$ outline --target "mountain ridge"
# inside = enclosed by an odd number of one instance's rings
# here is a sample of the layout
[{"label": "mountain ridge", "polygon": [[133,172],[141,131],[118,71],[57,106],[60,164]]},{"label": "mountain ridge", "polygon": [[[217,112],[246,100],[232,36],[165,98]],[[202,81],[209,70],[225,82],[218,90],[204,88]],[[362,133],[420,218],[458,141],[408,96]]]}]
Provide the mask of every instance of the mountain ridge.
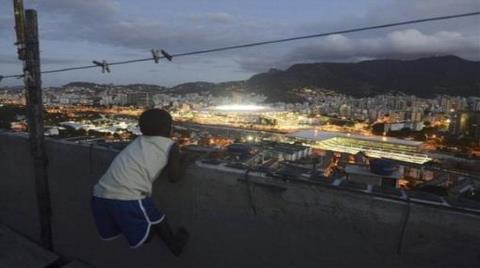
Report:
[{"label": "mountain ridge", "polygon": [[[456,56],[439,56],[409,60],[396,60],[390,59],[370,60],[352,63],[323,62],[317,63],[305,63],[295,64],[284,70],[272,69],[263,73],[256,74],[246,80],[215,83],[201,81],[184,83],[171,87],[165,87],[157,85],[137,84],[127,85],[139,88],[144,88],[150,92],[155,91],[163,93],[175,93],[179,94],[198,93],[207,91],[215,95],[227,95],[233,92],[242,92],[262,94],[266,96],[269,101],[302,101],[302,97],[295,94],[294,89],[305,88],[316,90],[326,89],[355,97],[367,97],[394,92],[400,92],[405,94],[431,98],[437,95],[468,96],[480,96],[480,62],[466,60]],[[84,82],[72,82],[62,87],[85,85],[89,87],[99,87],[108,86]]]},{"label": "mountain ridge", "polygon": [[414,60],[372,60],[355,63],[333,63],[329,62],[297,64],[291,66],[285,70],[276,70],[252,76],[246,83],[249,88],[255,90],[263,90],[267,96],[274,96],[292,89],[306,87],[316,89],[324,88],[355,97],[367,97],[394,91],[424,97],[432,97],[439,94],[466,96],[478,96],[480,92],[480,62],[470,61],[454,56],[444,56],[440,57],[421,58]]}]

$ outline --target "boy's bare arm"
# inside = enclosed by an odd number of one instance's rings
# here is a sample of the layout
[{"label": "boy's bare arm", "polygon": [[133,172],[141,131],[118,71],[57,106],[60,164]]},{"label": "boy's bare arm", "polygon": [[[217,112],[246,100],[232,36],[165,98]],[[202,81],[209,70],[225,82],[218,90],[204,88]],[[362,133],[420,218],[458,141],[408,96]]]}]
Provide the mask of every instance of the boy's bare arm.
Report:
[{"label": "boy's bare arm", "polygon": [[178,181],[184,176],[185,172],[185,168],[181,160],[181,157],[179,149],[177,144],[175,143],[174,143],[171,148],[169,154],[168,165],[167,163],[166,169],[167,175],[170,182],[176,182]]}]

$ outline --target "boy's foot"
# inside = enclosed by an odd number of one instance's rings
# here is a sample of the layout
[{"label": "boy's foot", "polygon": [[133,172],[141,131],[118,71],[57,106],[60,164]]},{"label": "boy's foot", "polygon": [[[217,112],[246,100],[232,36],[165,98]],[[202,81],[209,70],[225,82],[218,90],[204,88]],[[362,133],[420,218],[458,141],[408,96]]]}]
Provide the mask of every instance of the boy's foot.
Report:
[{"label": "boy's foot", "polygon": [[179,227],[174,237],[174,242],[170,245],[170,249],[174,255],[178,257],[182,252],[189,239],[190,234],[189,233],[185,227]]}]

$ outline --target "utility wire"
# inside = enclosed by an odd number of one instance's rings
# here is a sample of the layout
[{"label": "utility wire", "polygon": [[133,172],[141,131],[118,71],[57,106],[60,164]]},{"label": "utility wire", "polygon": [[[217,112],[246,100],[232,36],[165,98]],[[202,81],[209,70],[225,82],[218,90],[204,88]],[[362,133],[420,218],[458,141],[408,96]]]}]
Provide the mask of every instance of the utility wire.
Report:
[{"label": "utility wire", "polygon": [[[195,51],[173,54],[169,55],[171,58],[180,57],[210,53],[236,49],[280,43],[308,39],[323,37],[336,34],[342,34],[365,31],[386,28],[405,25],[422,23],[427,22],[445,20],[480,15],[480,11],[474,12],[443,16],[426,18],[379,25],[342,30],[322,33],[292,37],[288,38],[266,41],[249,43],[237,45]],[[89,65],[42,71],[42,74],[54,73],[94,68],[99,68],[98,64],[93,65]],[[148,58],[144,58],[113,62],[108,63],[109,66],[114,65],[120,65],[154,60],[150,57]],[[0,78],[22,78],[24,74],[19,74],[13,75],[0,76]],[[157,56],[157,59],[164,59],[169,57],[163,56]]]}]

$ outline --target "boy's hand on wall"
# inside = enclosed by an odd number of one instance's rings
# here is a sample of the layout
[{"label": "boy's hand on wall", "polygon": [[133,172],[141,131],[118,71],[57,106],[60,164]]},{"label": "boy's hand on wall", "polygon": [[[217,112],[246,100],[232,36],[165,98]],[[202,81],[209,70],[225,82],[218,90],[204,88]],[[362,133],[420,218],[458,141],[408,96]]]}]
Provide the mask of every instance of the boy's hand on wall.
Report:
[{"label": "boy's hand on wall", "polygon": [[182,152],[181,155],[180,159],[182,163],[184,166],[188,166],[193,163],[194,163],[197,157],[194,154]]}]

